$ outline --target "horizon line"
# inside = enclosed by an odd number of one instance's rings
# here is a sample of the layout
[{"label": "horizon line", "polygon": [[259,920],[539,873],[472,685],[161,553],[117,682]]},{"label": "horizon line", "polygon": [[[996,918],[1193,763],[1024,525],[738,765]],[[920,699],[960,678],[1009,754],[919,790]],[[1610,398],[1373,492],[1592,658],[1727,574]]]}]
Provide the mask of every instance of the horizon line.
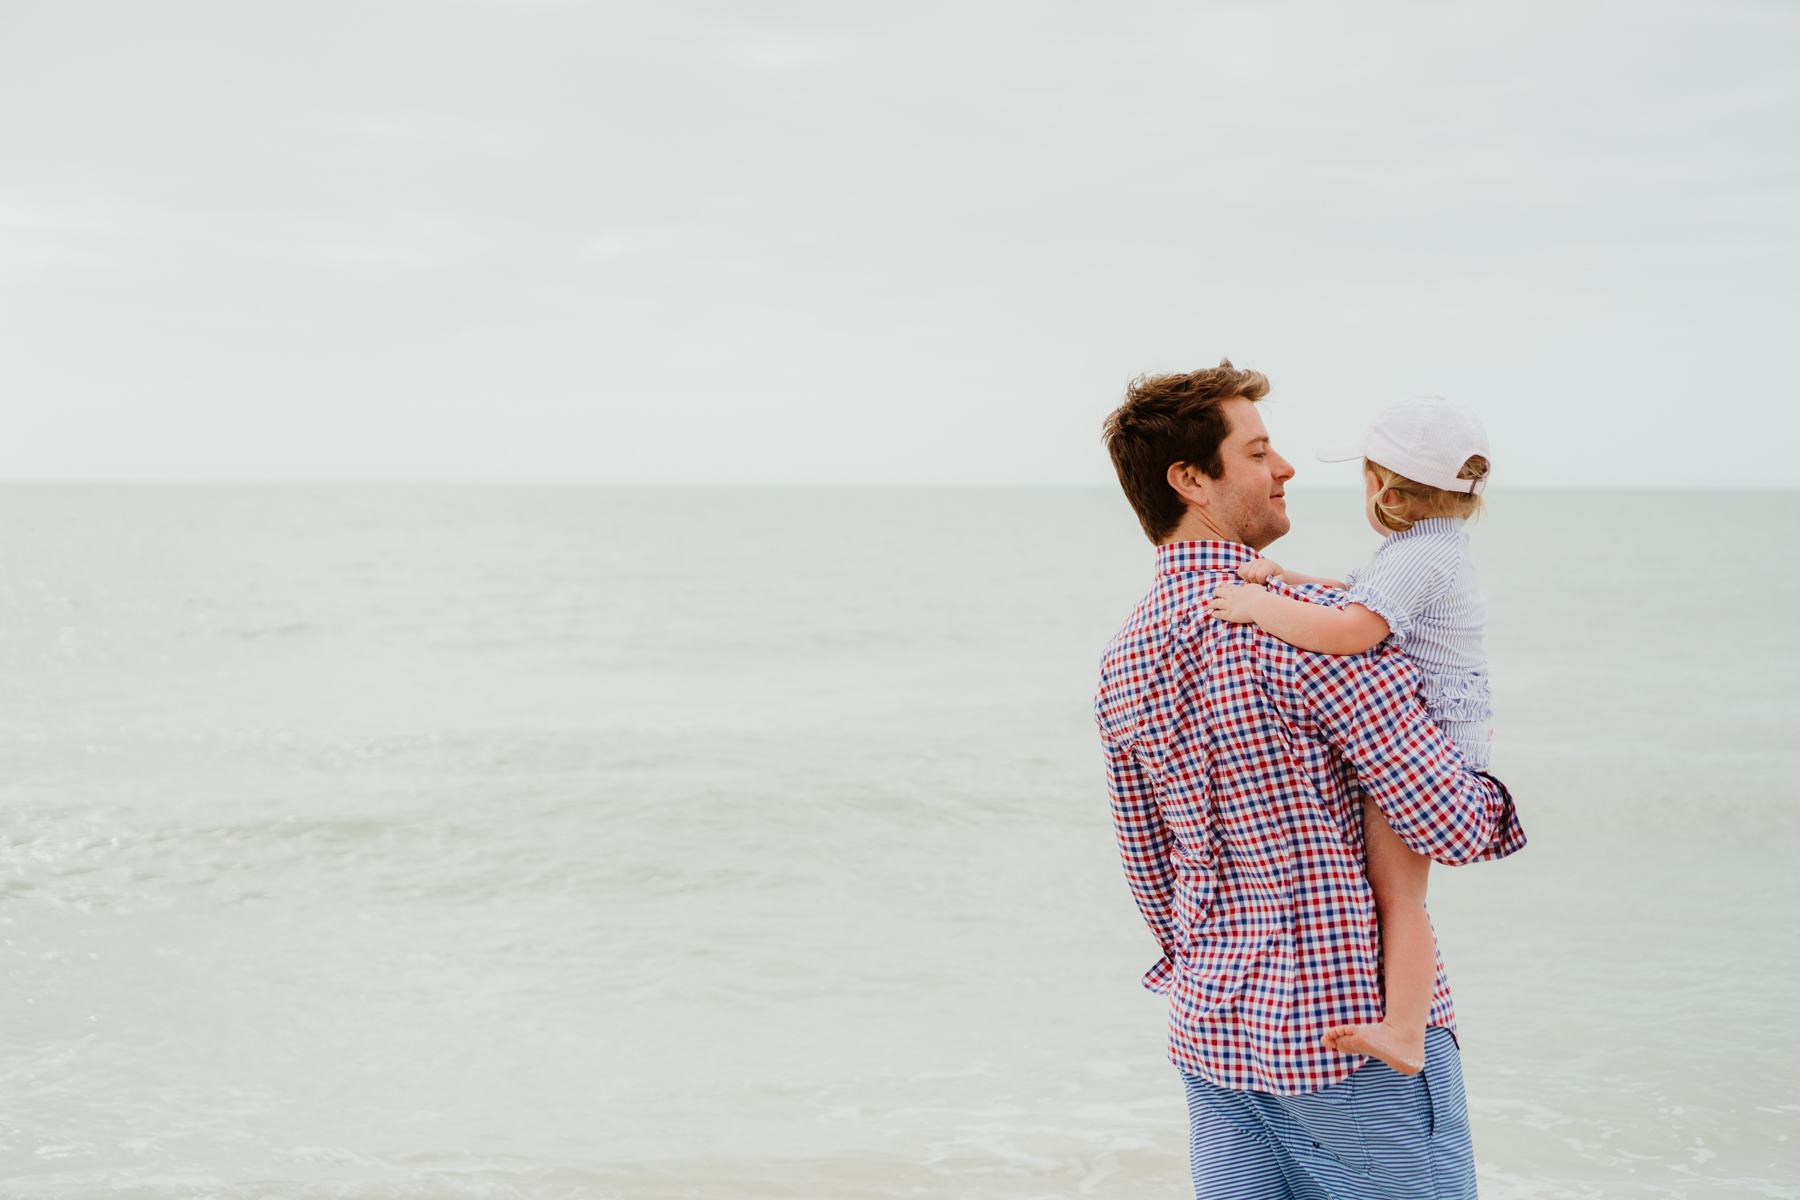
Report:
[{"label": "horizon line", "polygon": [[[42,487],[305,487],[332,488],[341,487],[596,488],[709,490],[812,489],[859,490],[1032,490],[1087,491],[1118,490],[1115,482],[1104,483],[860,481],[747,481],[717,482],[675,481],[615,481],[578,479],[386,478],[287,478],[265,479],[210,478],[150,478],[0,478],[0,487],[15,488]],[[1800,490],[1800,482],[1727,485],[1572,483],[1531,483],[1501,484],[1499,491],[1775,492]],[[1352,492],[1360,490],[1355,484],[1300,484],[1288,484],[1288,492]]]}]

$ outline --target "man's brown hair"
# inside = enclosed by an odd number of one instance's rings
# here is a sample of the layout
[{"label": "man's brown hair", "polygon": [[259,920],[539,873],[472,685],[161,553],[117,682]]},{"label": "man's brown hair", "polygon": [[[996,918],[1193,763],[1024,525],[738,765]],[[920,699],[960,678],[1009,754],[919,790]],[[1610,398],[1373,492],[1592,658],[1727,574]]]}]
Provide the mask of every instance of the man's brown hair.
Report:
[{"label": "man's brown hair", "polygon": [[1220,448],[1231,429],[1220,403],[1237,396],[1255,402],[1267,396],[1270,382],[1261,373],[1236,369],[1227,358],[1216,367],[1183,374],[1142,375],[1129,382],[1123,403],[1104,420],[1104,438],[1123,489],[1150,541],[1160,544],[1182,521],[1186,504],[1167,481],[1169,466],[1189,462],[1215,480],[1225,473]]}]

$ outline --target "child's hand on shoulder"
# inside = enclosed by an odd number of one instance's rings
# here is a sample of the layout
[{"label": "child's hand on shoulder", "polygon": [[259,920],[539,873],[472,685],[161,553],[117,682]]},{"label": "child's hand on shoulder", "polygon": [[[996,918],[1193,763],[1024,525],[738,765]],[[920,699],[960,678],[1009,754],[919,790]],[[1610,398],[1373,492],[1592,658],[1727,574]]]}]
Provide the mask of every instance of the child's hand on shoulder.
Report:
[{"label": "child's hand on shoulder", "polygon": [[1253,611],[1256,598],[1266,594],[1261,587],[1221,584],[1215,590],[1207,602],[1208,612],[1212,617],[1232,623],[1252,623],[1255,619]]},{"label": "child's hand on shoulder", "polygon": [[1249,583],[1261,585],[1267,583],[1269,579],[1283,575],[1283,569],[1278,562],[1267,558],[1259,558],[1243,564],[1238,569],[1239,576]]}]

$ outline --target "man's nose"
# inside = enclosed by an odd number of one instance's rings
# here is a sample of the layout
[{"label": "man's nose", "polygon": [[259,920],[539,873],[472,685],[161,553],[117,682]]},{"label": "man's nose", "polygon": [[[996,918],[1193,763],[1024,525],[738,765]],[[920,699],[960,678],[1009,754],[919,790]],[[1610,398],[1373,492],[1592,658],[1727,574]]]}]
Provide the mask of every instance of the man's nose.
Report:
[{"label": "man's nose", "polygon": [[1275,461],[1275,479],[1279,482],[1292,478],[1295,474],[1294,467],[1277,453],[1272,455]]}]

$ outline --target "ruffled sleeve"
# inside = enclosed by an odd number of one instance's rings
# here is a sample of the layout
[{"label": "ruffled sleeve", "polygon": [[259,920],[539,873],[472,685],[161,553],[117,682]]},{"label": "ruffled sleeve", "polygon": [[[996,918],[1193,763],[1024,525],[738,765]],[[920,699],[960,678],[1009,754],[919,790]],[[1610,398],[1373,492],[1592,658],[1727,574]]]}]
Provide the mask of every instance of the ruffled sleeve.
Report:
[{"label": "ruffled sleeve", "polygon": [[1404,640],[1412,631],[1416,619],[1431,602],[1445,593],[1453,583],[1461,548],[1455,537],[1393,535],[1366,567],[1351,573],[1345,602],[1361,604],[1383,618],[1396,640]]}]

